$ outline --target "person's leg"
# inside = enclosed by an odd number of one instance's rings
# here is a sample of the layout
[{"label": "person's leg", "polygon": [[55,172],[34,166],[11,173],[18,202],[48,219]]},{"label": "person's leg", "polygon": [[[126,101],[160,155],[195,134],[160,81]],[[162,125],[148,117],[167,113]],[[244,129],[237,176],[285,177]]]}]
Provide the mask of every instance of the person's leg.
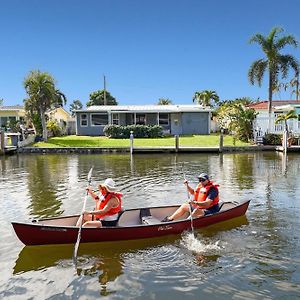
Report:
[{"label": "person's leg", "polygon": [[[78,219],[77,223],[76,224],[77,228],[78,227],[82,224],[83,224],[88,221],[91,221],[92,219],[92,215],[86,215],[85,214],[84,219],[82,214]],[[83,220],[81,219],[83,218]]]},{"label": "person's leg", "polygon": [[182,216],[184,214],[189,211],[189,204],[187,203],[185,203],[181,205],[172,215],[168,217],[170,221],[171,220],[175,220]]},{"label": "person's leg", "polygon": [[101,221],[88,221],[84,223],[83,226],[84,227],[92,227],[101,228],[102,226]]},{"label": "person's leg", "polygon": [[194,211],[192,213],[192,217],[195,218],[196,218],[204,216],[204,210],[202,209],[194,209]]}]

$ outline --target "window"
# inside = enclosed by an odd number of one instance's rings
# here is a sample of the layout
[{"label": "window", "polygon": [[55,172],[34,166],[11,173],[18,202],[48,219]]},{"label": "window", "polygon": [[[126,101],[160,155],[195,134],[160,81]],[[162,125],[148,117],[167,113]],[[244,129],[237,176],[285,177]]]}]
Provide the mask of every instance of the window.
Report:
[{"label": "window", "polygon": [[89,125],[87,123],[87,114],[81,114],[80,117],[80,123],[82,127]]},{"label": "window", "polygon": [[112,124],[117,125],[119,125],[119,114],[115,113],[112,113]]},{"label": "window", "polygon": [[145,125],[146,123],[146,118],[145,114],[136,114],[136,124],[139,125]]},{"label": "window", "polygon": [[107,125],[108,123],[108,114],[91,114],[91,124],[92,126],[96,126]]},{"label": "window", "polygon": [[162,113],[160,113],[159,116],[159,125],[169,125],[169,114],[165,113],[160,114]]}]

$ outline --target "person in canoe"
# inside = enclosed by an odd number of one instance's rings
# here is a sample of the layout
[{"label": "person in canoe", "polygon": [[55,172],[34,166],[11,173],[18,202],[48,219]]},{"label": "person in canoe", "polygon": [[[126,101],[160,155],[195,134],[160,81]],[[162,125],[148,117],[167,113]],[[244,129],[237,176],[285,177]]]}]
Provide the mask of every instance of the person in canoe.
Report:
[{"label": "person in canoe", "polygon": [[116,226],[118,219],[119,213],[122,208],[122,193],[118,192],[113,179],[107,178],[103,183],[99,184],[99,194],[94,193],[91,187],[87,187],[87,191],[92,197],[96,202],[95,210],[91,211],[84,211],[83,227],[93,227],[112,226]]},{"label": "person in canoe", "polygon": [[219,196],[218,185],[211,181],[210,182],[209,176],[205,173],[198,175],[199,183],[195,189],[191,188],[187,180],[183,183],[187,186],[188,192],[194,196],[193,200],[189,201],[189,203],[184,203],[170,216],[165,217],[161,222],[167,222],[172,221],[177,219],[187,212],[192,211],[192,216],[193,218],[215,213],[219,211]]}]

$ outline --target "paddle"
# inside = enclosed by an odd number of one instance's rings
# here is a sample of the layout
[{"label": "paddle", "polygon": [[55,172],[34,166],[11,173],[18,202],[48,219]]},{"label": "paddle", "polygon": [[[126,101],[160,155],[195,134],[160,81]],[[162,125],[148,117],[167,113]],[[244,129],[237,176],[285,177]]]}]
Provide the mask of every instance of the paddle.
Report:
[{"label": "paddle", "polygon": [[[76,268],[77,265],[77,254],[81,238],[81,232],[83,220],[83,213],[85,210],[88,195],[88,191],[86,191],[86,194],[84,200],[81,216],[78,218],[81,218],[80,224],[78,232],[77,240],[74,247],[73,257],[73,261]],[[88,184],[87,188],[90,185],[91,181],[91,179],[93,167],[92,166],[88,174]]]},{"label": "paddle", "polygon": [[[191,221],[191,229],[194,236],[195,236],[193,224],[193,220],[191,207],[190,202],[190,193],[188,187],[188,185],[185,186],[187,186],[187,190],[188,202],[190,215]],[[187,181],[186,178],[185,173],[184,176],[184,180]]]}]

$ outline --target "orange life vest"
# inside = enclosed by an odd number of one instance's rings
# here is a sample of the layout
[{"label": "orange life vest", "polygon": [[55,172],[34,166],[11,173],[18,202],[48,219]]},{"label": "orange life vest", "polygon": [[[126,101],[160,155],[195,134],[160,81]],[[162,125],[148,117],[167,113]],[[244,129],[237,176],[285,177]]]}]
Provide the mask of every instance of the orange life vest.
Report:
[{"label": "orange life vest", "polygon": [[115,214],[121,211],[122,203],[122,193],[116,192],[108,192],[103,198],[102,200],[98,198],[96,201],[96,210],[101,210],[106,206],[110,199],[114,196],[118,198],[119,202],[118,206],[110,209],[110,210],[103,215],[104,214],[99,215],[95,215],[96,218],[102,219],[106,217],[106,216],[110,216]]},{"label": "orange life vest", "polygon": [[[212,187],[216,188],[218,192],[218,196],[213,199],[213,201],[209,207],[205,207],[205,209],[211,208],[212,206],[216,205],[219,201],[219,194],[218,187],[219,185],[213,182],[209,181],[207,185],[203,187],[199,187],[199,185],[194,191],[194,201],[201,202],[205,201],[207,198],[208,193],[209,191]],[[191,205],[196,208],[202,208],[194,204]]]}]

